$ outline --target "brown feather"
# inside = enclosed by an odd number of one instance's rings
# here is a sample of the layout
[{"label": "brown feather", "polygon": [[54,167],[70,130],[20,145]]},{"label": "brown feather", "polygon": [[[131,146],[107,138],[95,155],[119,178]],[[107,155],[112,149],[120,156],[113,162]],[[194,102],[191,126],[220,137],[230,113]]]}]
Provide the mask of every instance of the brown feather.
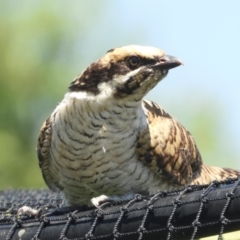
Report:
[{"label": "brown feather", "polygon": [[234,170],[208,166],[203,164],[200,153],[191,134],[179,123],[159,106],[151,101],[143,100],[143,104],[148,121],[149,122],[148,127],[141,132],[138,140],[137,149],[140,160],[144,162],[150,168],[170,182],[175,185],[198,184],[207,184],[214,180],[223,180],[227,178],[232,178],[237,177],[240,173],[239,171]]},{"label": "brown feather", "polygon": [[61,187],[56,179],[54,179],[53,175],[51,172],[51,162],[50,155],[49,151],[51,146],[51,138],[52,134],[51,127],[51,122],[49,117],[43,124],[40,130],[38,141],[37,149],[37,153],[39,162],[39,166],[42,172],[43,177],[46,183],[50,189],[54,191],[58,191],[62,189],[62,187]]},{"label": "brown feather", "polygon": [[203,164],[198,174],[195,179],[190,183],[193,184],[197,184],[195,185],[204,184],[208,184],[212,181],[217,180],[217,181],[221,181],[225,180],[229,178],[236,178],[240,176],[240,171],[232,169],[210,166]]}]

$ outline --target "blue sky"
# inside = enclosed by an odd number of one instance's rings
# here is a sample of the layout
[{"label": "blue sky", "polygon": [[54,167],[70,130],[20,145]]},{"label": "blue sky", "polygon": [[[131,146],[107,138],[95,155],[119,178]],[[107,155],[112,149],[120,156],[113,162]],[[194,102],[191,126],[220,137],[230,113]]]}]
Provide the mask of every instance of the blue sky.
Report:
[{"label": "blue sky", "polygon": [[[239,109],[240,99],[240,82],[238,70],[240,69],[240,16],[239,12],[240,6],[240,1],[208,1],[204,0],[190,1],[161,1],[157,0],[145,1],[113,1],[106,0],[96,4],[105,8],[99,15],[89,13],[89,22],[94,26],[85,38],[86,45],[94,44],[91,48],[91,54],[85,58],[87,65],[113,47],[131,44],[149,45],[161,48],[168,54],[176,56],[184,62],[184,66],[171,70],[167,78],[148,94],[147,98],[160,103],[169,113],[177,118],[188,128],[186,120],[193,110],[204,106],[208,112],[213,112],[213,123],[214,121],[214,112],[218,113],[216,117],[221,117],[218,136],[220,148],[226,148],[221,151],[233,151],[240,155],[239,145],[240,137],[240,113]],[[239,161],[235,167],[240,165]]]}]

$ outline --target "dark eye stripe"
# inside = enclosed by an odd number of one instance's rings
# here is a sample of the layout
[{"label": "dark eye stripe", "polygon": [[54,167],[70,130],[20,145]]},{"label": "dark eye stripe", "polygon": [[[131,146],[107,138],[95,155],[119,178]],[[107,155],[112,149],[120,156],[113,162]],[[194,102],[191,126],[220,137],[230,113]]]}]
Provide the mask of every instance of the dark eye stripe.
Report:
[{"label": "dark eye stripe", "polygon": [[156,63],[157,63],[158,59],[156,58],[146,58],[138,56],[130,56],[128,57],[127,57],[125,61],[127,66],[131,69],[136,69],[138,67],[146,65],[152,65]]}]

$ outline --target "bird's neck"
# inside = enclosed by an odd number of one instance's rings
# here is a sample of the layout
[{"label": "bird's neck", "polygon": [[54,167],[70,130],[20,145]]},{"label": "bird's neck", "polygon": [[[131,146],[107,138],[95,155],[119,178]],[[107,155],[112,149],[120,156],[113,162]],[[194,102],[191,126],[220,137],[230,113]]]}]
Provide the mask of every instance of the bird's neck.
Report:
[{"label": "bird's neck", "polygon": [[88,95],[85,93],[70,92],[65,95],[64,102],[70,106],[74,106],[80,114],[87,114],[92,118],[100,116],[103,122],[109,122],[116,127],[121,126],[127,126],[137,128],[142,128],[146,126],[147,122],[142,105],[142,101],[129,101],[129,99],[118,99],[112,98],[106,99],[96,96]]}]

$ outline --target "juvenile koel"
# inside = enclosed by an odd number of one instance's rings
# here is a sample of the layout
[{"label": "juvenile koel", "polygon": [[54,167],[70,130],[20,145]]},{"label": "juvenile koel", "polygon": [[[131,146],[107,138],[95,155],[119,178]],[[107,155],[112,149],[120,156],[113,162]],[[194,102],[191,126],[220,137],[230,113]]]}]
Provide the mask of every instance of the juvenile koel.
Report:
[{"label": "juvenile koel", "polygon": [[40,167],[46,184],[54,191],[62,191],[69,205],[80,205],[85,204],[99,206],[102,202],[131,198],[135,193],[146,194],[151,194],[161,190],[168,190],[182,188],[188,184],[206,184],[214,180],[223,180],[229,177],[237,177],[240,171],[208,166],[202,163],[202,159],[191,134],[179,123],[154,102],[142,99],[153,88],[167,75],[169,70],[183,64],[180,60],[174,57],[167,55],[161,50],[151,47],[131,45],[117,48],[110,50],[100,59],[94,62],[70,84],[69,89],[63,99],[43,125],[40,132],[37,149]]}]

